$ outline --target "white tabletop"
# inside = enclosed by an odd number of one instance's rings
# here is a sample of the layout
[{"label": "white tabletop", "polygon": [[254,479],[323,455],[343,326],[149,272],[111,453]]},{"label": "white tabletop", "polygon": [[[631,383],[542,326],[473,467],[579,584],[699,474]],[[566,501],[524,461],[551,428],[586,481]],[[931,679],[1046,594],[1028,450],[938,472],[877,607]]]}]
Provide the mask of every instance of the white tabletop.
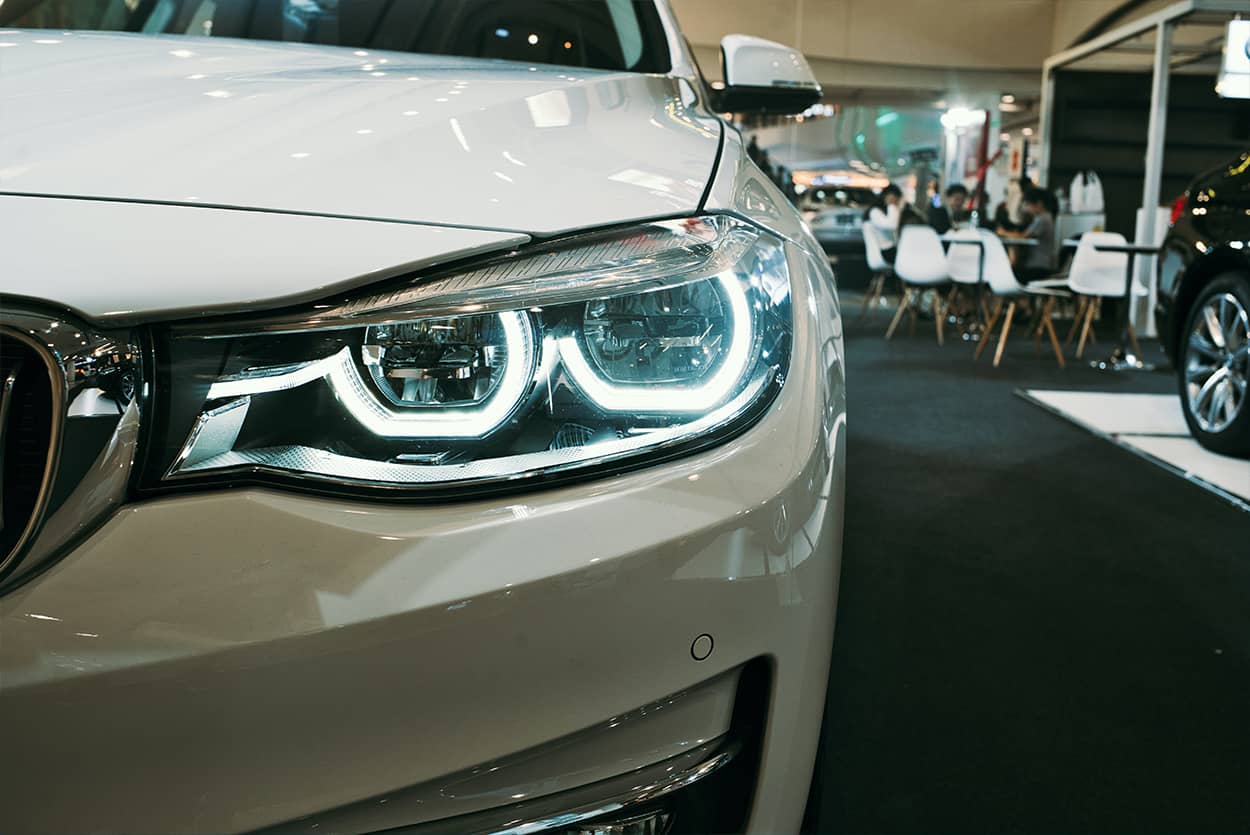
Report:
[{"label": "white tabletop", "polygon": [[[981,246],[982,242],[980,238],[972,238],[962,236],[949,232],[940,236],[940,240],[945,243]],[[1041,242],[1037,239],[1029,238],[1020,238],[1001,236],[997,236],[1002,243],[1007,246],[1037,246]]]},{"label": "white tabletop", "polygon": [[[1141,254],[1157,254],[1160,248],[1129,242],[1124,244],[1112,244],[1094,245],[1094,249],[1098,251],[1107,252]],[[1070,238],[1063,241],[1063,247],[1079,247],[1081,238]]]}]

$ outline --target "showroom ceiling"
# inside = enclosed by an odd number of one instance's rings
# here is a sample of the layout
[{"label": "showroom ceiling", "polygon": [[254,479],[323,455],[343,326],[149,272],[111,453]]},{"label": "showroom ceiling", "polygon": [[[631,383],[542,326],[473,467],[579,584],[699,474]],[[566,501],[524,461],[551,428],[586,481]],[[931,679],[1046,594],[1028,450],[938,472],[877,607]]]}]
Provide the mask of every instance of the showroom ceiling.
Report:
[{"label": "showroom ceiling", "polygon": [[1167,0],[970,0],[942,3],[924,0],[782,0],[673,0],[673,5],[705,71],[714,76],[719,72],[719,40],[727,33],[742,32],[790,44],[802,48],[830,97],[841,100],[920,95],[956,93],[972,97],[1006,92],[1029,94],[1038,90],[1040,66],[1047,57],[1068,47],[1099,25],[1133,19],[1167,4]]}]

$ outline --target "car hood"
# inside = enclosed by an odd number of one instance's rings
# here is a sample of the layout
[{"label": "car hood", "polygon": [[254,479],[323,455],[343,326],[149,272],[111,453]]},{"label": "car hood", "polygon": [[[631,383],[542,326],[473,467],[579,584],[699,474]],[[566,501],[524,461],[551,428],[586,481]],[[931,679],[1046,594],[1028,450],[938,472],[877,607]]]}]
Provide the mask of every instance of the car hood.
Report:
[{"label": "car hood", "polygon": [[719,148],[721,123],[694,110],[694,91],[683,79],[482,60],[223,39],[10,30],[0,34],[0,191],[10,194],[81,197],[252,209],[551,234],[588,227],[695,211],[707,187]]}]

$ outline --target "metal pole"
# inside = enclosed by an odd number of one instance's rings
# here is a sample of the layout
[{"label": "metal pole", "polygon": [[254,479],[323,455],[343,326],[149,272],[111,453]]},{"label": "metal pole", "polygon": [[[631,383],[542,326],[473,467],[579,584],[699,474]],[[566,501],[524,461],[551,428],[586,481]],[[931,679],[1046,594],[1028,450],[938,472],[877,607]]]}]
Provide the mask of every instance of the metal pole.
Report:
[{"label": "metal pole", "polygon": [[[1155,246],[1157,233],[1156,221],[1160,202],[1165,147],[1170,79],[1170,62],[1175,23],[1169,20],[1161,22],[1157,27],[1152,81],[1151,104],[1145,160],[1141,223],[1137,231],[1137,244]],[[1149,269],[1153,266],[1150,258],[1141,258],[1139,262],[1138,280],[1149,276]],[[1141,305],[1133,305],[1132,316],[1135,323],[1140,321]],[[1150,314],[1148,304],[1144,314]],[[1152,325],[1146,331],[1154,331]]]},{"label": "metal pole", "polygon": [[[1050,177],[1054,123],[1055,69],[1047,65],[1043,68],[1042,91],[1042,99],[1040,113],[1039,136],[1040,147],[1039,164],[1039,185],[1051,188]],[[1027,173],[1027,137],[1025,143],[1025,156],[1022,173]]]}]

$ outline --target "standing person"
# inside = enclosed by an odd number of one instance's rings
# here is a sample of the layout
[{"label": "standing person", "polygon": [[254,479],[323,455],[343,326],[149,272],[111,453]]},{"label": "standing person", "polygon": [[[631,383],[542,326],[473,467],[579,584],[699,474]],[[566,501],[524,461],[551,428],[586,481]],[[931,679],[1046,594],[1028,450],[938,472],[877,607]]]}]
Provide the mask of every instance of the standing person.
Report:
[{"label": "standing person", "polygon": [[1027,238],[1037,240],[1036,246],[1022,247],[1015,266],[1016,277],[1023,283],[1045,279],[1053,275],[1055,266],[1055,223],[1054,216],[1057,209],[1057,201],[1053,194],[1042,188],[1032,187],[1023,194],[1020,207],[1024,228],[1023,233],[1003,229],[998,232],[1004,237]]},{"label": "standing person", "polygon": [[757,165],[770,180],[774,179],[773,166],[770,154],[767,150],[761,150],[758,157],[755,161]]},{"label": "standing person", "polygon": [[927,215],[927,223],[940,234],[946,234],[958,224],[967,220],[965,209],[969,192],[964,185],[956,183],[947,188],[943,205],[929,208]]}]

